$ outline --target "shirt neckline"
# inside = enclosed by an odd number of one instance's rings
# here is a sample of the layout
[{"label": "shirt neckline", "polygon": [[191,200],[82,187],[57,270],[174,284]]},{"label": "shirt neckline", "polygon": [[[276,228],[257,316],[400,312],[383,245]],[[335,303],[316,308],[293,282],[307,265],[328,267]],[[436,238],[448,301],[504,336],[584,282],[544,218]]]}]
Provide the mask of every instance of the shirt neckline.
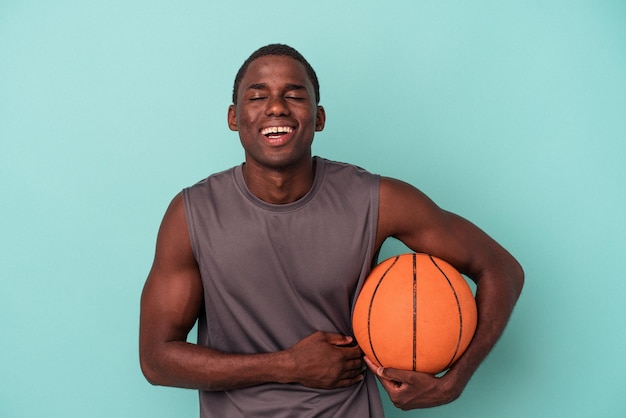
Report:
[{"label": "shirt neckline", "polygon": [[285,204],[274,204],[263,201],[250,191],[245,181],[243,174],[243,163],[234,168],[234,179],[238,189],[249,202],[260,208],[273,212],[289,212],[297,210],[305,206],[314,198],[320,187],[325,173],[326,164],[325,159],[314,156],[315,168],[315,172],[313,184],[309,191],[301,198],[293,202]]}]

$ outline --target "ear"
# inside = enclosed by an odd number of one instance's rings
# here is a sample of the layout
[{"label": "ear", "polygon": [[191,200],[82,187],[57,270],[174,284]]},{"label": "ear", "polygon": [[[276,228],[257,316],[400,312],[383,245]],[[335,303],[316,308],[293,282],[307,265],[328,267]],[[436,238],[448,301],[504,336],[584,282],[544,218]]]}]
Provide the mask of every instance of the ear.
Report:
[{"label": "ear", "polygon": [[230,130],[234,131],[238,131],[237,123],[236,110],[236,106],[233,104],[228,107],[227,119],[228,125]]},{"label": "ear", "polygon": [[316,121],[315,131],[322,131],[325,125],[326,117],[325,111],[323,107],[321,106],[317,106],[317,110]]}]

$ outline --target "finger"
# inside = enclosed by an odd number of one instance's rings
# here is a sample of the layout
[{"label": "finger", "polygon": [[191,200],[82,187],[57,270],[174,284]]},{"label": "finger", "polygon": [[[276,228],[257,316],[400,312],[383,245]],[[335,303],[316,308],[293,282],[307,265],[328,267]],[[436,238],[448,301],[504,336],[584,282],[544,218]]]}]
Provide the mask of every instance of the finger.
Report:
[{"label": "finger", "polygon": [[350,371],[355,371],[359,373],[365,370],[366,368],[361,358],[358,359],[353,360],[345,361],[344,366],[345,370]]},{"label": "finger", "polygon": [[377,376],[382,377],[383,367],[376,364],[366,356],[364,356],[363,359],[366,365],[371,371],[377,375]]},{"label": "finger", "polygon": [[354,338],[350,336],[346,335],[339,334],[333,333],[325,333],[326,341],[334,345],[342,347],[351,347],[355,346],[356,342]]},{"label": "finger", "polygon": [[348,360],[357,360],[362,361],[363,355],[362,351],[357,347],[339,347],[342,351],[344,358]]},{"label": "finger", "polygon": [[391,368],[386,368],[373,362],[373,361],[366,356],[364,356],[363,359],[365,363],[371,371],[375,373],[378,377],[389,380],[401,381],[401,379],[397,379],[398,373],[402,373],[402,371]]},{"label": "finger", "polygon": [[402,383],[382,377],[381,378],[380,375],[378,380],[385,390],[385,391],[391,395],[401,392],[403,385]]},{"label": "finger", "polygon": [[412,381],[414,382],[418,380],[425,382],[430,381],[437,378],[431,374],[422,372],[414,371],[403,370],[391,368],[385,368],[380,373],[381,377],[399,382],[407,382]]},{"label": "finger", "polygon": [[356,379],[361,375],[363,375],[363,371],[362,373],[359,369],[353,369],[349,370],[344,370],[338,380],[347,379]]},{"label": "finger", "polygon": [[395,372],[394,374],[395,369],[385,368],[376,364],[368,358],[364,356],[364,361],[366,365],[379,379],[384,388],[388,391],[398,390],[402,385],[402,380],[394,378]]},{"label": "finger", "polygon": [[364,380],[364,375],[361,373],[359,373],[353,376],[346,377],[337,381],[335,387],[339,388],[343,387],[347,387],[358,383]]},{"label": "finger", "polygon": [[[380,367],[377,374],[382,378],[391,381],[398,383],[405,382],[406,380],[406,371],[399,370],[391,368],[386,368]],[[415,373],[413,372],[407,372],[410,373]]]}]

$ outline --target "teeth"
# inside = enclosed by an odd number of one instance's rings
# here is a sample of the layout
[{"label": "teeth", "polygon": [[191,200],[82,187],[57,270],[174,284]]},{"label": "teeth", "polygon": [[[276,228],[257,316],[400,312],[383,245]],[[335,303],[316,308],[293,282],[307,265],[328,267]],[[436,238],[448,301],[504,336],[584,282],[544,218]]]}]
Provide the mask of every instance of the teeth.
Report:
[{"label": "teeth", "polygon": [[286,133],[290,133],[294,130],[290,127],[283,126],[285,127],[272,127],[264,128],[261,132],[262,135],[275,134],[279,133],[282,134]]}]

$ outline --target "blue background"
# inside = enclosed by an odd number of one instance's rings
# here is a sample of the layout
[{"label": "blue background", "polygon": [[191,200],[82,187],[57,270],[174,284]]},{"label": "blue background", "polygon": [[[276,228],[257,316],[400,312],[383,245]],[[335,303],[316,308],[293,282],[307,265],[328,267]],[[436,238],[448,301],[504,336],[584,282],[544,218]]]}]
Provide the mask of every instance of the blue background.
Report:
[{"label": "blue background", "polygon": [[[285,42],[299,49],[315,67],[321,82],[321,95],[328,117],[326,129],[315,138],[314,153],[414,183],[442,206],[473,221],[509,249],[526,268],[526,288],[503,337],[456,403],[430,410],[401,412],[385,401],[389,417],[626,417],[626,339],[624,333],[626,281],[624,277],[626,192],[626,3],[621,1],[376,1],[258,2],[75,0],[56,1],[2,0],[0,10],[0,417],[196,417],[198,397],[194,391],[150,386],[140,374],[137,351],[139,295],[152,260],[157,229],[169,200],[181,189],[210,174],[243,161],[237,135],[226,128],[226,111],[236,70],[253,49],[270,42]],[[386,246],[384,256],[402,249],[393,243]]]}]

